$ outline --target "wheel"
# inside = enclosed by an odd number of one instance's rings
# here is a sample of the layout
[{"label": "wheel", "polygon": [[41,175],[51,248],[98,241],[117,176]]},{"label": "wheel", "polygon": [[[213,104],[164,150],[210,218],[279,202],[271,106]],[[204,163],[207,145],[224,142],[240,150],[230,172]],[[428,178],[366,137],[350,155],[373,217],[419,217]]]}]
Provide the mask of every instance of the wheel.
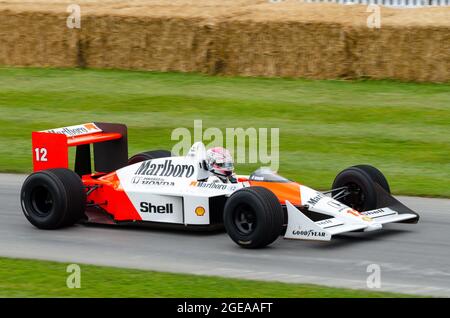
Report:
[{"label": "wheel", "polygon": [[358,211],[365,211],[375,209],[377,204],[377,195],[374,184],[373,178],[363,169],[356,167],[350,167],[340,172],[336,177],[331,188],[339,190],[333,191],[333,198]]},{"label": "wheel", "polygon": [[360,169],[364,171],[371,177],[373,181],[379,184],[384,190],[390,194],[390,192],[391,194],[390,187],[387,180],[383,174],[380,170],[370,165],[357,165],[353,167],[355,167]]},{"label": "wheel", "polygon": [[224,208],[224,225],[227,232],[231,239],[240,246],[246,248],[260,248],[269,245],[277,239],[283,230],[284,218],[282,207],[274,193],[267,189],[262,187],[249,187],[236,191],[227,201]]},{"label": "wheel", "polygon": [[74,172],[68,169],[53,169],[43,170],[32,174],[25,180],[21,190],[21,203],[23,212],[28,221],[38,228],[43,229],[56,229],[74,224],[81,219],[84,215],[86,204],[86,193],[82,182],[79,176]]},{"label": "wheel", "polygon": [[149,151],[140,153],[133,156],[128,160],[128,165],[134,164],[143,161],[160,158],[171,157],[172,155],[170,151],[164,150],[155,150],[153,151]]}]

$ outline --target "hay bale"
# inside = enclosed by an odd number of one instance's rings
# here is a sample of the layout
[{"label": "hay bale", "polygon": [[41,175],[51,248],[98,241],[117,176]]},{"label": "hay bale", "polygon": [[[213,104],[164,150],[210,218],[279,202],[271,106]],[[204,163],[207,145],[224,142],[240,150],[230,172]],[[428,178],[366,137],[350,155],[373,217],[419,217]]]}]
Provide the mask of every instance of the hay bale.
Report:
[{"label": "hay bale", "polygon": [[333,4],[306,4],[288,1],[280,4],[271,4],[264,0],[237,0],[231,1],[207,0],[177,0],[169,3],[161,0],[110,1],[82,0],[78,1],[82,9],[81,29],[68,29],[66,25],[68,0],[36,0],[32,3],[23,3],[19,0],[5,0],[0,5],[0,65],[111,68],[166,71],[199,72],[211,74],[254,76],[281,76],[329,79],[334,78],[391,78],[405,80],[446,82],[450,80],[450,8],[409,9],[404,10],[382,9],[382,29],[369,29],[366,24],[368,14],[365,6],[345,6]]},{"label": "hay bale", "polygon": [[7,10],[0,12],[0,64],[4,65],[25,66],[54,67],[72,67],[77,66],[77,39],[79,30],[70,30],[73,32],[67,32],[66,23],[66,17],[60,14],[32,12],[16,12]]}]

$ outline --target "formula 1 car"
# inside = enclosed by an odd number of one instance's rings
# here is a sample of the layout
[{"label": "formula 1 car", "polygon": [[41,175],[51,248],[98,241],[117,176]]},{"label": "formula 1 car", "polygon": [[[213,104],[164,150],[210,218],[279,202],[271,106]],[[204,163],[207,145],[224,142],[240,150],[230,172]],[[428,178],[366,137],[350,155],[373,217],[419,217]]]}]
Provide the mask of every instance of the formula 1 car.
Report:
[{"label": "formula 1 car", "polygon": [[[26,218],[35,226],[41,229],[56,229],[82,222],[109,224],[155,224],[192,229],[213,229],[223,226],[232,240],[243,248],[257,248],[269,245],[281,235],[285,238],[327,241],[334,235],[347,232],[380,230],[385,223],[417,223],[420,216],[390,195],[390,189],[385,177],[378,169],[368,165],[353,166],[344,170],[337,175],[330,191],[321,192],[287,179],[267,169],[259,169],[248,176],[238,176],[236,183],[208,182],[210,174],[206,166],[206,148],[200,141],[194,144],[187,155],[175,157],[168,151],[160,150],[144,152],[128,158],[127,129],[125,125],[105,123],[88,123],[81,125],[59,128],[32,133],[32,141],[34,173],[25,179],[21,192],[21,205]],[[69,170],[69,146],[76,146],[74,169]],[[94,152],[91,157],[91,143]]]}]

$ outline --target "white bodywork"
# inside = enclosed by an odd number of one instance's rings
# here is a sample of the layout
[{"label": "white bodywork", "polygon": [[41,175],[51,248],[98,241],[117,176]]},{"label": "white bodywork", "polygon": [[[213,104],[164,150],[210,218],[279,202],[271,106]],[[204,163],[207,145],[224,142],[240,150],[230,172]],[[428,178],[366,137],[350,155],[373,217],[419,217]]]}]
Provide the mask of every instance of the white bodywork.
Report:
[{"label": "white bodywork", "polygon": [[[195,143],[192,147],[187,156],[163,158],[137,163],[117,170],[117,175],[121,184],[142,220],[147,221],[191,225],[207,225],[211,224],[210,211],[210,198],[230,195],[239,189],[249,185],[246,183],[233,183],[212,182],[213,176],[201,166],[206,157],[205,146],[201,143]],[[162,208],[158,213],[155,208],[147,209],[141,207],[143,202],[154,207],[165,207],[168,203],[170,210]]]},{"label": "white bodywork", "polygon": [[[212,176],[204,167],[204,162],[206,153],[204,145],[199,142],[193,145],[187,156],[162,158],[137,163],[120,169],[116,172],[122,186],[136,210],[144,221],[191,225],[211,225],[210,205],[210,198],[221,197],[228,197],[241,188],[250,186],[249,182],[227,183],[211,182]],[[322,193],[299,184],[302,205],[308,205],[308,210],[331,216],[325,220],[314,222],[287,200],[286,204],[288,217],[285,239],[331,240],[331,235],[358,230],[369,231],[381,229],[382,224],[416,218],[415,214],[401,214],[389,208],[379,209],[360,213]]]},{"label": "white bodywork", "polygon": [[361,230],[367,232],[381,229],[383,224],[403,221],[417,217],[416,215],[407,213],[401,214],[387,207],[363,212],[359,212],[351,208],[332,198],[312,189],[301,185],[302,203],[307,204],[310,211],[316,212],[330,216],[330,218],[320,221],[314,222],[288,201],[286,203],[288,214],[288,223],[285,238],[292,239],[301,239],[326,241],[331,239],[332,235],[348,232]]}]

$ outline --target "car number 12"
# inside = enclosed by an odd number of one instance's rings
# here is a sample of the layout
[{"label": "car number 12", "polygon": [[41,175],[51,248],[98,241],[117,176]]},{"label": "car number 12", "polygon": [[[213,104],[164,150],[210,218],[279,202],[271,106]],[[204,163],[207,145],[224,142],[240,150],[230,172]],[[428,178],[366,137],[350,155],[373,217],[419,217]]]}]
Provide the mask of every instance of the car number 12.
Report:
[{"label": "car number 12", "polygon": [[35,155],[36,161],[46,162],[47,160],[47,149],[45,148],[35,148]]}]

